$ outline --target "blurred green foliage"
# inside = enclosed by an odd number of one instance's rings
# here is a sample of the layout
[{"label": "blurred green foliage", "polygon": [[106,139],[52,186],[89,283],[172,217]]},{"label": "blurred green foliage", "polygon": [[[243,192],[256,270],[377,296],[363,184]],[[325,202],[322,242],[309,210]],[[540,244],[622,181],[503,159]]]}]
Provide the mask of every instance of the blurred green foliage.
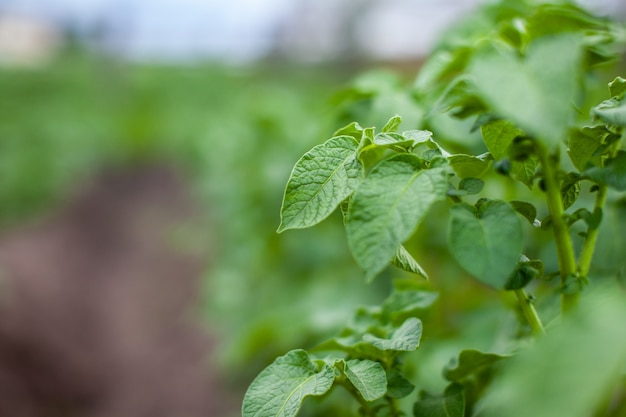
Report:
[{"label": "blurred green foliage", "polygon": [[210,64],[183,66],[152,65],[123,62],[90,53],[72,51],[47,66],[33,69],[0,68],[0,228],[6,230],[33,220],[58,204],[97,172],[109,167],[161,163],[176,166],[189,180],[202,210],[209,218],[210,229],[185,230],[182,237],[193,242],[208,242],[211,261],[205,277],[202,316],[213,333],[219,335],[218,363],[230,368],[233,379],[245,382],[281,352],[333,332],[350,316],[353,306],[385,297],[380,284],[363,288],[362,274],[351,260],[342,234],[337,226],[338,216],[330,220],[326,227],[298,234],[278,236],[280,198],[294,158],[339,124],[329,105],[332,95],[346,79],[346,72],[330,68],[303,68],[271,64],[248,68],[231,68]]}]

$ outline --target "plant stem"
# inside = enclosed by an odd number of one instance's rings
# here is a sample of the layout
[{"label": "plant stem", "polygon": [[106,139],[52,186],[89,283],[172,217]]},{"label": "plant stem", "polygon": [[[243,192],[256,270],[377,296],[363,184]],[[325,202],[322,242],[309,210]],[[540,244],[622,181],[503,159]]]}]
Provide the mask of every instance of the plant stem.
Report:
[{"label": "plant stem", "polygon": [[538,336],[545,334],[545,330],[541,321],[534,307],[532,299],[523,289],[518,289],[513,291],[514,292],[518,300],[521,309],[524,316],[529,324],[534,335]]},{"label": "plant stem", "polygon": [[[589,271],[596,243],[599,229],[599,225],[593,225],[588,228],[578,263],[578,270],[581,276],[587,276]],[[608,188],[606,185],[601,185],[597,192],[594,208],[594,213],[604,207],[606,200]]]},{"label": "plant stem", "polygon": [[[568,277],[576,273],[576,261],[572,242],[567,225],[564,219],[564,210],[561,195],[557,169],[555,169],[558,164],[557,159],[549,154],[546,148],[539,144],[537,144],[541,166],[544,176],[548,208],[551,216],[555,239],[558,261],[560,269],[561,282],[564,287]],[[563,293],[561,297],[561,306],[562,312],[566,312],[575,306],[578,298],[578,294],[569,294]]]},{"label": "plant stem", "polygon": [[[599,230],[599,225],[596,224],[588,228],[578,263],[578,270],[580,274],[585,277],[588,275],[590,268],[593,255],[595,248]],[[594,206],[594,213],[603,209],[606,202],[608,191],[608,185],[599,185]],[[622,140],[620,139],[612,145],[609,152],[610,157],[614,157],[616,153],[621,147]]]}]

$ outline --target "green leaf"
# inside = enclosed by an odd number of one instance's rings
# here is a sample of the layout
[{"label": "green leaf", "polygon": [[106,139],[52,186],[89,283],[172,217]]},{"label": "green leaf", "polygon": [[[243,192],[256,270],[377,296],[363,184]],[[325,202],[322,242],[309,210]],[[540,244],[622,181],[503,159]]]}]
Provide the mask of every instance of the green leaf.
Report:
[{"label": "green leaf", "polygon": [[414,417],[463,417],[465,414],[465,400],[462,385],[454,383],[449,385],[441,396],[431,395],[422,391],[420,394],[420,400],[414,404],[413,413]]},{"label": "green leaf", "polygon": [[330,139],[323,144],[316,146],[304,155],[295,165],[287,184],[281,210],[281,221],[278,232],[289,229],[310,227],[320,222],[330,215],[344,199],[352,193],[359,183],[361,175],[361,167],[356,158],[356,150],[359,143],[351,136],[339,136]]},{"label": "green leaf", "polygon": [[387,377],[385,371],[380,363],[375,361],[367,360],[352,359],[345,363],[344,373],[350,381],[366,401],[373,401],[384,396],[387,390]]},{"label": "green leaf", "polygon": [[535,225],[536,215],[537,217],[537,211],[534,205],[530,203],[523,201],[511,201],[510,203],[514,210],[519,213],[528,220],[531,225]]},{"label": "green leaf", "polygon": [[393,369],[388,373],[387,378],[388,382],[387,387],[387,395],[392,398],[398,399],[403,398],[407,396],[415,389],[415,385],[406,378],[396,369]]},{"label": "green leaf", "polygon": [[362,339],[377,348],[384,351],[415,351],[419,346],[422,330],[422,324],[420,320],[414,317],[410,317],[398,328],[392,331],[388,338],[380,338],[370,334],[365,334]]},{"label": "green leaf", "polygon": [[481,192],[484,186],[484,181],[480,179],[471,177],[466,177],[460,181],[458,186],[459,190],[465,191],[467,195],[473,195],[477,194]]},{"label": "green leaf", "polygon": [[415,145],[415,141],[400,134],[391,132],[392,133],[381,133],[377,134],[374,138],[374,145],[379,146],[387,147],[398,150],[402,150],[406,151],[412,149]]},{"label": "green leaf", "polygon": [[490,200],[480,205],[478,209],[466,204],[457,204],[451,208],[448,235],[449,246],[454,257],[465,270],[482,282],[497,289],[504,289],[509,277],[516,267],[523,247],[523,231],[521,221],[512,207],[504,201]]},{"label": "green leaf", "polygon": [[383,132],[396,132],[398,128],[402,122],[402,118],[400,116],[396,115],[389,119],[389,120],[384,126],[381,130]]},{"label": "green leaf", "polygon": [[300,408],[305,397],[322,395],[330,389],[335,379],[334,369],[327,365],[319,366],[312,362],[305,350],[294,350],[278,358],[255,378],[244,397],[242,412],[243,417],[292,417],[296,415]]},{"label": "green leaf", "polygon": [[333,135],[333,137],[344,136],[351,136],[356,140],[360,142],[364,130],[357,122],[353,122],[348,125],[337,130]]},{"label": "green leaf", "polygon": [[576,202],[580,193],[580,182],[581,176],[576,173],[568,173],[563,180],[561,184],[560,191],[561,196],[563,203],[563,208],[565,209],[569,208],[572,204]]},{"label": "green leaf", "polygon": [[524,256],[525,260],[520,262],[517,268],[510,277],[505,287],[506,290],[514,290],[523,288],[535,279],[542,279],[544,272],[544,266],[542,260],[529,260]]},{"label": "green leaf", "polygon": [[491,368],[496,363],[507,357],[505,356],[491,353],[486,353],[476,350],[470,349],[461,351],[458,357],[451,360],[449,364],[444,369],[444,377],[448,380],[454,382],[461,382],[471,377],[475,374],[483,372]]},{"label": "green leaf", "polygon": [[518,58],[513,50],[500,50],[492,49],[475,55],[469,67],[469,72],[473,76],[478,94],[499,116],[510,119],[521,128],[551,147],[558,145],[565,137],[566,130],[575,115],[573,103],[577,100],[579,85],[578,81],[581,58],[581,42],[579,36],[574,34],[555,35],[536,39],[529,47],[526,56],[522,59]]},{"label": "green leaf", "polygon": [[517,180],[525,184],[528,188],[532,189],[533,183],[537,169],[539,165],[538,161],[535,157],[531,157],[523,161],[513,161],[511,165],[511,175]]},{"label": "green leaf", "polygon": [[496,160],[502,159],[507,156],[507,149],[513,140],[525,134],[511,122],[507,120],[495,120],[486,124],[481,127],[481,133],[486,147]]},{"label": "green leaf", "polygon": [[493,159],[489,153],[477,156],[461,154],[451,155],[448,159],[451,166],[460,178],[471,177],[479,177],[483,175],[489,167],[489,165],[492,159]]},{"label": "green leaf", "polygon": [[402,136],[413,141],[417,145],[423,143],[432,143],[433,132],[426,130],[411,130],[402,132]]},{"label": "green leaf", "polygon": [[582,417],[605,414],[596,411],[598,406],[610,398],[610,394],[617,387],[623,384],[623,371],[626,366],[626,328],[622,319],[626,316],[626,299],[622,288],[590,287],[581,298],[578,309],[563,317],[560,325],[552,327],[545,336],[535,341],[534,345],[503,363],[480,405],[481,417],[503,417],[555,416]]},{"label": "green leaf", "polygon": [[604,125],[591,127],[587,126],[580,129],[574,129],[570,132],[568,153],[573,164],[581,172],[590,166],[600,166],[601,162],[600,154],[599,150],[601,149],[604,140],[610,133]]},{"label": "green leaf", "polygon": [[615,157],[606,161],[604,167],[593,167],[583,172],[583,175],[601,184],[605,184],[619,191],[626,191],[626,151],[620,150]]},{"label": "green leaf", "polygon": [[361,183],[351,199],[346,223],[348,242],[356,261],[366,272],[366,277],[369,281],[385,268],[396,254],[400,245],[412,235],[420,222],[434,203],[445,198],[447,187],[447,167],[442,167],[425,170],[421,170],[421,161],[417,156],[409,154],[398,154],[379,163]]},{"label": "green leaf", "polygon": [[428,279],[428,276],[424,270],[419,264],[412,256],[404,247],[405,246],[400,245],[397,250],[395,256],[392,260],[392,264],[397,267],[407,272],[413,273],[425,279]]},{"label": "green leaf", "polygon": [[597,106],[593,108],[593,114],[598,117],[607,124],[621,126],[626,126],[626,100],[618,100],[613,98],[603,102]]},{"label": "green leaf", "polygon": [[392,293],[383,303],[383,310],[385,314],[393,319],[400,317],[413,316],[429,307],[435,302],[438,297],[438,293],[432,291],[416,290],[400,290],[396,289]]},{"label": "green leaf", "polygon": [[609,89],[611,97],[615,97],[619,99],[621,99],[626,91],[626,79],[623,78],[618,76],[614,80],[609,83]]}]

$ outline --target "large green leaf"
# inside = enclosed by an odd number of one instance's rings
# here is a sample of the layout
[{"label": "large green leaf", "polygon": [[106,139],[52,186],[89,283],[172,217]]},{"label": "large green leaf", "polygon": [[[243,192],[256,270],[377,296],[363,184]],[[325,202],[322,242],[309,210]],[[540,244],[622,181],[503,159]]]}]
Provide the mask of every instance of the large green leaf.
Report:
[{"label": "large green leaf", "polygon": [[413,413],[414,417],[463,417],[465,414],[465,403],[463,391],[463,387],[459,384],[454,383],[448,386],[445,390],[443,394],[439,396],[431,395],[425,392],[420,392],[420,400],[414,404]]},{"label": "large green leaf", "polygon": [[555,146],[563,140],[567,129],[575,114],[574,103],[578,97],[581,54],[581,40],[576,34],[541,37],[532,43],[523,59],[519,58],[513,50],[508,50],[492,48],[475,55],[469,67],[469,71],[474,80],[478,94],[498,115],[511,120],[521,128],[551,146]]},{"label": "large green leaf", "polygon": [[386,338],[380,338],[370,334],[365,334],[362,339],[379,349],[385,351],[414,351],[419,347],[422,331],[422,324],[420,320],[414,317],[410,317],[400,327],[392,331],[390,335]]},{"label": "large green leaf", "polygon": [[623,384],[623,373],[626,366],[626,327],[623,319],[626,315],[626,300],[622,287],[608,289],[593,289],[584,295],[579,310],[563,318],[563,323],[553,328],[530,348],[503,363],[482,401],[480,417],[503,417],[553,416],[584,417],[595,415],[624,415],[619,413],[594,412],[597,406],[609,401],[611,392],[618,386]]},{"label": "large green leaf", "polygon": [[385,395],[387,388],[387,378],[385,370],[379,362],[368,360],[353,359],[345,362],[344,373],[350,381],[366,401],[373,401]]},{"label": "large green leaf", "polygon": [[615,157],[606,162],[604,167],[592,167],[584,172],[585,176],[599,183],[607,185],[619,191],[626,191],[626,151],[620,150]]},{"label": "large green leaf", "polygon": [[300,158],[294,167],[287,184],[281,210],[281,221],[278,232],[289,229],[310,227],[320,222],[333,212],[342,201],[352,193],[359,183],[361,175],[361,167],[356,158],[357,140],[350,136],[338,136],[330,139],[323,144],[316,146]]},{"label": "large green leaf", "polygon": [[457,204],[451,208],[448,235],[449,246],[453,256],[464,269],[482,282],[497,289],[504,289],[509,277],[516,267],[523,248],[523,231],[521,221],[513,208],[506,202],[495,200],[491,200],[483,203],[477,208],[464,204]]},{"label": "large green leaf", "polygon": [[395,256],[399,246],[412,235],[430,207],[436,202],[444,198],[448,186],[446,166],[427,170],[421,168],[422,162],[417,156],[409,154],[399,154],[383,161],[375,167],[359,186],[354,195],[349,206],[346,226],[349,245],[357,262],[366,272],[368,281],[377,275]]},{"label": "large green leaf", "polygon": [[322,395],[330,389],[335,379],[335,370],[327,365],[319,366],[312,362],[305,350],[294,350],[278,358],[258,375],[248,389],[244,397],[242,412],[242,417],[292,417],[296,415],[300,408],[305,397]]}]

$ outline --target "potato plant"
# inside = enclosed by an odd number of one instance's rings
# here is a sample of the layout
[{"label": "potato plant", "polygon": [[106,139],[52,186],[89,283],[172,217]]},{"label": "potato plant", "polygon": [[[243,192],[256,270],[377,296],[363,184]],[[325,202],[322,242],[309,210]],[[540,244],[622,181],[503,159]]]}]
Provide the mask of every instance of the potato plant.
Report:
[{"label": "potato plant", "polygon": [[[626,122],[626,80],[618,76],[598,93],[597,74],[619,55],[625,39],[624,28],[568,3],[503,2],[483,10],[481,15],[457,31],[431,56],[418,75],[412,95],[425,110],[421,125],[404,130],[401,116],[394,114],[380,130],[353,122],[335,132],[330,139],[308,151],[296,162],[285,190],[278,232],[314,226],[338,210],[342,213],[348,244],[357,264],[364,270],[366,282],[374,279],[391,265],[416,275],[415,279],[395,279],[391,295],[380,305],[358,309],[353,320],[339,335],[308,350],[295,349],[276,359],[251,383],[243,402],[243,417],[295,417],[307,396],[324,396],[340,386],[354,398],[356,415],[394,417],[411,414],[416,417],[510,416],[626,416],[626,296],[619,274],[623,272],[623,263],[601,277],[590,274],[602,222],[607,212],[622,210],[626,185],[626,150],[622,147]],[[442,372],[449,385],[440,393],[418,392],[404,366],[407,357],[420,346],[423,327],[419,316],[436,302],[438,293],[423,286],[427,273],[407,247],[420,225],[446,217],[447,248],[452,258],[470,276],[497,292],[510,292],[517,299],[517,309],[533,337],[514,339],[508,352],[486,352],[465,348]],[[440,140],[434,116],[470,120],[468,134],[479,131],[484,153],[457,153],[446,146],[447,129]],[[546,323],[536,309],[532,287],[549,280],[560,304],[560,315]],[[549,239],[559,266],[557,271],[547,271],[542,257],[529,255],[528,236],[536,234]],[[495,185],[501,177],[541,194],[541,201],[511,198]]]}]

